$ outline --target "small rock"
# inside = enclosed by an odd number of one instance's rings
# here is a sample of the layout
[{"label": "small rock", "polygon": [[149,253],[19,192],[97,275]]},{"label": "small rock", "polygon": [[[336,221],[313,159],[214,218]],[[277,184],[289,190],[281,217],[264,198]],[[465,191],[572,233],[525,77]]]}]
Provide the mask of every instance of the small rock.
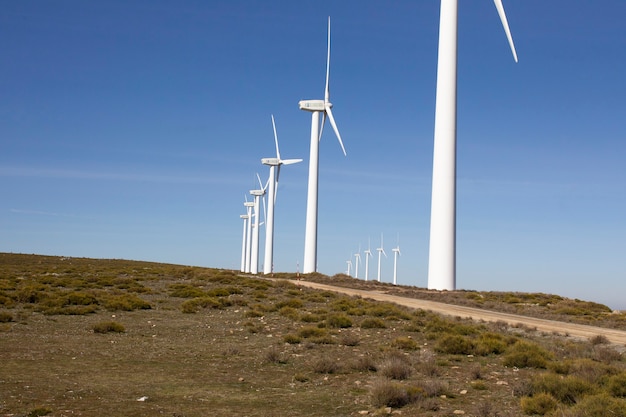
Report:
[{"label": "small rock", "polygon": [[242,382],[246,380],[242,377],[241,377],[237,379],[239,380],[237,381]]},{"label": "small rock", "polygon": [[468,394],[467,393],[468,391],[464,389],[465,390],[461,390],[460,393],[462,395]]},{"label": "small rock", "polygon": [[357,413],[360,415],[368,415],[369,413],[369,411],[367,410],[362,410]]},{"label": "small rock", "polygon": [[392,408],[391,407],[387,407],[386,406],[385,411],[387,414],[391,414],[392,410]]},{"label": "small rock", "polygon": [[465,411],[461,410],[455,410],[454,409],[453,414],[457,415],[461,415],[465,414]]},{"label": "small rock", "polygon": [[509,385],[508,382],[501,380],[500,380],[495,383],[498,385]]},{"label": "small rock", "polygon": [[143,402],[147,400],[148,398],[147,396],[143,396],[139,398],[135,401]]}]

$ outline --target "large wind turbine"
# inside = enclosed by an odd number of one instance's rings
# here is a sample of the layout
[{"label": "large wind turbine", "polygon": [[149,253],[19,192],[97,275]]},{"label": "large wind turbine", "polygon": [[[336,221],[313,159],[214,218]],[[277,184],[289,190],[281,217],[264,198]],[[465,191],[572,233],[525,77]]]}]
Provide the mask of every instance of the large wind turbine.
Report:
[{"label": "large wind turbine", "polygon": [[[318,180],[319,158],[319,144],[326,118],[328,118],[341,146],[344,155],[347,155],[331,110],[332,106],[329,100],[329,79],[330,57],[330,16],[328,22],[328,37],[326,75],[326,83],[324,100],[303,100],[299,102],[299,108],[312,113],[311,135],[307,204],[305,239],[305,247],[303,269],[303,273],[311,273],[316,271],[317,265],[317,226],[318,204]],[[319,118],[321,112],[323,116],[321,124]]]},{"label": "large wind turbine", "polygon": [[267,185],[263,186],[260,179],[257,174],[261,188],[249,191],[254,198],[254,223],[252,233],[251,254],[251,258],[250,273],[254,274],[258,274],[258,266],[259,244],[259,230],[260,224],[259,220],[260,214],[260,198],[265,195],[266,191]]},{"label": "large wind turbine", "polygon": [[385,254],[384,255],[386,258],[387,256],[384,250],[383,243],[383,235],[381,232],[381,246],[375,250],[379,251],[378,252],[378,272],[377,279],[380,283],[381,279],[381,254]]},{"label": "large wind turbine", "polygon": [[368,237],[368,249],[364,251],[365,257],[365,281],[368,281],[369,263],[369,258],[374,256],[372,254],[372,253],[370,249],[371,245],[370,239]]},{"label": "large wind turbine", "polygon": [[275,116],[271,115],[276,149],[276,157],[272,158],[264,158],[261,160],[262,164],[268,165],[270,168],[268,183],[269,183],[268,197],[267,214],[265,229],[265,243],[264,274],[269,274],[273,272],[273,243],[274,221],[274,209],[281,165],[288,165],[297,163],[302,161],[302,159],[293,159],[281,160],[274,117]]},{"label": "large wind turbine", "polygon": [[[428,289],[455,290],[456,286],[456,162],[457,56],[457,20],[458,0],[441,0],[437,81],[434,140],[433,174],[432,187]],[[499,15],[515,60],[517,63],[517,56],[501,0],[494,0]]]}]

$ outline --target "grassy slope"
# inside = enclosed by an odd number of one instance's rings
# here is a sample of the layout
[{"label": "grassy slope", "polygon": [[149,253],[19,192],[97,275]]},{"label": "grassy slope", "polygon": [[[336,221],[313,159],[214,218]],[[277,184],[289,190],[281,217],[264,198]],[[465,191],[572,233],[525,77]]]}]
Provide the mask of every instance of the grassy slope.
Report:
[{"label": "grassy slope", "polygon": [[[516,416],[529,409],[528,403],[547,396],[545,409],[573,416],[588,402],[600,402],[603,410],[613,406],[615,415],[626,415],[621,382],[626,383],[626,366],[622,356],[599,340],[575,342],[532,331],[444,318],[424,311],[411,311],[392,305],[301,288],[291,282],[271,282],[239,276],[230,271],[118,260],[103,260],[0,254],[0,415],[169,416],[237,415],[246,416],[341,416],[386,414],[386,405],[393,405],[405,415],[450,416],[456,409],[475,416]],[[553,303],[533,306],[560,317],[594,317],[593,324],[620,321],[595,304],[542,295],[533,298],[567,302],[570,307],[590,311],[582,315],[557,313]],[[512,297],[507,294],[460,292],[446,295],[460,302],[488,299],[494,309],[523,303],[532,295],[514,294],[522,303],[499,302],[496,297]],[[413,296],[429,296],[426,291],[373,283],[363,284],[345,277],[308,277],[343,285],[368,285]],[[107,321],[123,326],[124,332],[97,332]],[[542,378],[559,377],[549,388]],[[570,387],[573,378],[581,381],[576,388]]]}]

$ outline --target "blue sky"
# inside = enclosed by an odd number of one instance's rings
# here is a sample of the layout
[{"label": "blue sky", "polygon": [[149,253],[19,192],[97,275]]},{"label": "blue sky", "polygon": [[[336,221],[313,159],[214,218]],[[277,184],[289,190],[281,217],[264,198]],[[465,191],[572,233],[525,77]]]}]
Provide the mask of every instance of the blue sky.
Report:
[{"label": "blue sky", "polygon": [[[400,243],[398,283],[426,287],[427,275],[439,1],[340,1],[296,2],[127,0],[123,1],[25,0],[3,3],[0,28],[0,251],[86,257],[134,259],[239,269],[244,195],[255,186],[255,174],[269,175],[260,158],[275,156],[270,115],[275,115],[283,158],[305,158],[303,163],[282,168],[275,223],[275,271],[294,271],[303,258],[310,124],[310,114],[298,110],[298,100],[324,98],[327,15],[332,17],[331,102],[348,154],[345,158],[328,125],[320,146],[318,265],[320,272],[331,275],[346,270],[346,260],[360,248],[378,247],[381,231],[389,258],[383,258],[383,281],[392,281],[392,247]],[[515,65],[492,0],[459,2],[457,284],[462,289],[547,292],[604,303],[625,310],[626,156],[626,53],[626,4],[622,0],[578,1],[509,0],[504,3],[520,60]],[[376,267],[376,257],[370,263],[370,278]]]}]

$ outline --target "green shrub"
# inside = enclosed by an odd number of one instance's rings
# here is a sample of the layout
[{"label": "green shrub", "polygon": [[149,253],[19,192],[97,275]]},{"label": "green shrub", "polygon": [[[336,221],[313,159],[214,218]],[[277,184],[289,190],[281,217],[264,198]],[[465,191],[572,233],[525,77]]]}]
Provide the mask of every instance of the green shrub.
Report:
[{"label": "green shrub", "polygon": [[626,372],[622,372],[618,374],[611,376],[608,381],[607,385],[607,389],[610,394],[615,397],[626,397]]},{"label": "green shrub", "polygon": [[562,417],[626,417],[626,404],[623,400],[611,397],[605,393],[587,396],[583,398],[574,406],[563,412]]},{"label": "green shrub", "polygon": [[549,394],[543,393],[539,393],[532,397],[525,397],[521,399],[521,407],[523,412],[528,415],[544,415],[556,409],[557,405],[556,399]]},{"label": "green shrub", "polygon": [[377,318],[367,318],[360,322],[360,327],[364,329],[381,328],[386,328],[385,322],[381,319]]},{"label": "green shrub", "polygon": [[300,318],[300,314],[299,313],[295,308],[287,306],[283,307],[279,309],[279,314],[282,316],[290,319],[296,321]]},{"label": "green shrub", "polygon": [[53,411],[45,407],[38,407],[27,414],[27,417],[37,417],[49,415]]},{"label": "green shrub", "polygon": [[491,354],[500,354],[504,353],[507,347],[507,344],[504,337],[500,334],[494,333],[488,332],[490,333],[484,333],[480,335],[476,343],[475,350],[475,354],[479,355],[484,356]]},{"label": "green shrub", "polygon": [[296,309],[302,308],[304,304],[303,303],[300,299],[296,298],[292,298],[290,299],[284,300],[277,303],[276,306],[279,309],[283,307],[290,307]]},{"label": "green shrub", "polygon": [[350,318],[344,314],[332,314],[327,317],[327,323],[329,327],[334,328],[347,328],[352,327],[352,322]]},{"label": "green shrub", "polygon": [[92,330],[96,333],[104,334],[107,333],[122,333],[126,331],[123,325],[117,322],[111,321],[107,321],[105,322],[100,322],[93,325]]},{"label": "green shrub", "polygon": [[290,344],[299,344],[301,341],[301,337],[297,335],[292,334],[288,334],[283,337],[284,342]]},{"label": "green shrub", "polygon": [[200,297],[187,300],[181,304],[181,309],[183,313],[193,313],[197,312],[199,308],[204,308],[221,309],[231,304],[227,299],[204,296],[205,297]]},{"label": "green shrub", "polygon": [[522,341],[518,341],[508,348],[504,356],[504,365],[507,366],[521,368],[546,368],[547,365],[552,356],[550,353],[539,346],[533,343]]},{"label": "green shrub", "polygon": [[594,393],[596,389],[594,385],[576,376],[567,376],[565,377],[551,373],[544,373],[534,377],[531,384],[533,396],[539,393],[547,393],[562,403],[569,405],[574,404],[585,395]]},{"label": "green shrub", "polygon": [[327,330],[316,327],[308,326],[302,328],[298,330],[298,335],[303,338],[322,337],[327,335]]},{"label": "green shrub", "polygon": [[112,295],[104,298],[103,303],[104,307],[109,310],[112,311],[120,310],[125,311],[131,311],[143,309],[151,309],[151,305],[146,301],[133,294],[122,294],[120,295]]},{"label": "green shrub", "polygon": [[474,344],[471,340],[464,336],[452,334],[448,334],[440,338],[435,347],[436,352],[451,354],[461,354],[468,355],[473,353],[474,349]]},{"label": "green shrub", "polygon": [[414,340],[408,337],[397,337],[392,341],[391,346],[399,349],[406,350],[418,350],[419,348],[418,343]]},{"label": "green shrub", "polygon": [[340,342],[341,345],[348,346],[355,346],[359,345],[360,341],[360,339],[356,334],[348,332],[344,332],[341,337]]},{"label": "green shrub", "polygon": [[92,294],[87,293],[83,292],[72,292],[66,295],[66,305],[80,305],[82,306],[94,304],[98,304],[97,298]]}]

